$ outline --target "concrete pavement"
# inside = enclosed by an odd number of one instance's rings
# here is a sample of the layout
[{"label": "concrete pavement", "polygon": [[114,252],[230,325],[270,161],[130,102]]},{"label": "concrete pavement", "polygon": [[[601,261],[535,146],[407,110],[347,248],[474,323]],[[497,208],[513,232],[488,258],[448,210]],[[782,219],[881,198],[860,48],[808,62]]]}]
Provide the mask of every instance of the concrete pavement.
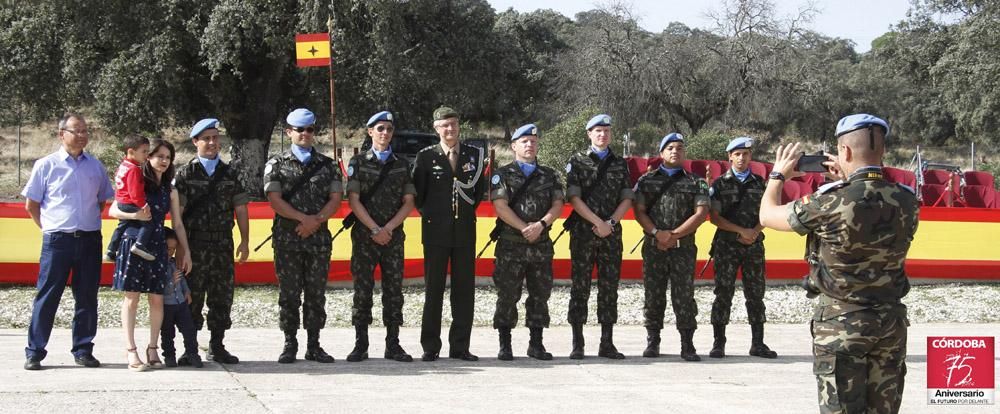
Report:
[{"label": "concrete pavement", "polygon": [[[472,352],[482,357],[478,363],[444,359],[431,363],[420,362],[419,328],[402,328],[401,337],[404,348],[419,360],[409,364],[382,360],[384,328],[372,327],[369,361],[349,364],[344,358],[353,346],[353,329],[330,329],[323,332],[323,347],[338,359],[333,365],[302,361],[284,366],[275,362],[283,341],[278,329],[235,329],[227,335],[227,347],[242,359],[241,364],[225,366],[209,361],[203,369],[179,368],[134,373],[127,370],[119,329],[100,329],[94,354],[105,366],[94,370],[75,366],[69,351],[70,333],[65,328],[54,331],[43,371],[23,371],[24,330],[0,330],[0,412],[244,412],[393,412],[560,413],[575,412],[682,413],[818,413],[807,324],[767,326],[767,343],[780,354],[775,361],[746,356],[750,338],[748,325],[730,325],[727,350],[730,356],[720,360],[707,357],[712,341],[711,326],[702,326],[695,335],[696,345],[704,361],[692,364],[679,359],[679,339],[676,330],[664,330],[661,359],[641,358],[646,333],[641,326],[616,327],[616,344],[628,358],[619,362],[595,357],[601,328],[586,327],[588,357],[581,361],[569,361],[570,331],[567,326],[546,330],[546,347],[557,357],[548,363],[524,357],[528,336],[526,327],[514,331],[515,362],[498,361],[495,330],[479,327],[473,329]],[[931,407],[926,404],[926,337],[941,335],[997,335],[1000,324],[924,324],[911,326],[907,381],[901,413],[996,413],[999,407]],[[300,359],[304,350],[305,332],[300,332]],[[207,333],[203,331],[199,343],[207,345]]]}]

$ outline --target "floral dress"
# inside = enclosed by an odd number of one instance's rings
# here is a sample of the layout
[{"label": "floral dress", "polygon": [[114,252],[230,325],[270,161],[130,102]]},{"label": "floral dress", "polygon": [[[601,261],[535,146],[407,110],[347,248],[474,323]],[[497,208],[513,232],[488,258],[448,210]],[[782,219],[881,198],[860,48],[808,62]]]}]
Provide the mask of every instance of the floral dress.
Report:
[{"label": "floral dress", "polygon": [[168,183],[159,189],[146,194],[154,226],[148,247],[149,251],[154,254],[156,260],[148,261],[130,252],[131,247],[135,244],[140,227],[136,226],[127,227],[123,235],[115,265],[114,276],[112,286],[115,290],[142,293],[163,294],[168,275],[168,259],[166,247],[164,225],[165,216],[169,212],[171,188]]}]

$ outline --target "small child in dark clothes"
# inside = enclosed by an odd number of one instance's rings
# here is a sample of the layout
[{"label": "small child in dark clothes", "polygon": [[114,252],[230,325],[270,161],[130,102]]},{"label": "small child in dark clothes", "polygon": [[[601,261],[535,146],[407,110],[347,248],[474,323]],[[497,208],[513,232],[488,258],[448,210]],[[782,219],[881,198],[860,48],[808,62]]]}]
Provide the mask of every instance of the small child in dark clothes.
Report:
[{"label": "small child in dark clothes", "polygon": [[[119,210],[128,213],[134,213],[148,208],[145,191],[145,181],[142,169],[149,155],[150,143],[147,138],[136,135],[132,135],[125,138],[122,144],[125,155],[115,174],[115,197]],[[149,238],[153,231],[154,225],[153,221],[121,220],[113,233],[106,255],[108,260],[115,261],[125,229],[130,226],[136,226],[140,228],[137,238],[130,251],[143,259],[151,261],[155,259],[154,255],[148,250]]]},{"label": "small child in dark clothes", "polygon": [[[170,227],[165,228],[168,257],[168,267],[169,275],[163,295],[163,321],[161,329],[163,355],[166,367],[184,366],[188,365],[198,368],[204,367],[202,361],[198,353],[197,332],[194,327],[189,305],[191,301],[191,293],[186,282],[185,276],[182,271],[176,269],[174,256],[178,242],[176,234]],[[175,325],[184,338],[184,353],[180,358],[176,358],[174,339],[176,334]]]}]

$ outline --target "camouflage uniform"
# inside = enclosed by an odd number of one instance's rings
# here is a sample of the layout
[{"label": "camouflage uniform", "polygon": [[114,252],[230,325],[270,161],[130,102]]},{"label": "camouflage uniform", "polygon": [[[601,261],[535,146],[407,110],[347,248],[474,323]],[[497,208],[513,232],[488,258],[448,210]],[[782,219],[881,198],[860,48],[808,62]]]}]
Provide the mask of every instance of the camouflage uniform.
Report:
[{"label": "camouflage uniform", "polygon": [[[192,270],[187,276],[192,298],[190,306],[194,326],[199,330],[204,326],[206,320],[202,313],[203,306],[208,305],[207,326],[210,331],[225,330],[231,328],[231,312],[234,289],[234,245],[232,237],[234,211],[236,207],[247,205],[249,196],[238,180],[237,171],[220,160],[211,178],[197,157],[177,169],[175,188],[178,192],[180,205],[185,209],[183,220],[192,257]],[[218,182],[210,192],[208,187],[213,179]]]},{"label": "camouflage uniform", "polygon": [[[351,233],[352,241],[351,273],[353,277],[354,291],[352,325],[370,325],[372,321],[374,274],[376,263],[381,267],[381,279],[383,314],[383,324],[387,326],[398,326],[403,324],[402,308],[403,304],[402,288],[405,234],[402,227],[396,229],[389,244],[383,247],[372,240],[372,231],[359,222],[353,226]],[[389,158],[392,164],[384,180],[364,207],[370,216],[380,227],[394,217],[403,205],[403,195],[416,193],[409,174],[409,162],[393,154]],[[367,192],[377,181],[383,165],[371,150],[352,157],[349,163],[347,193],[362,194]]]},{"label": "camouflage uniform", "polygon": [[[711,320],[712,325],[725,325],[729,323],[737,271],[742,269],[742,279],[749,324],[761,324],[766,322],[764,302],[765,278],[763,232],[751,246],[739,242],[737,233],[717,229],[713,240],[711,254],[715,262],[715,300],[712,307]],[[759,223],[759,209],[765,185],[763,178],[751,173],[744,183],[730,170],[712,184],[710,192],[711,209],[730,222],[743,228],[755,228]]]},{"label": "camouflage uniform", "polygon": [[[693,293],[693,281],[697,250],[694,233],[680,239],[680,246],[663,251],[657,248],[653,237],[646,236],[642,247],[643,265],[643,277],[645,292],[644,314],[646,327],[657,330],[662,329],[666,302],[666,288],[670,285],[670,295],[678,330],[696,330],[697,309]],[[670,178],[661,168],[641,176],[636,185],[637,205],[647,206],[647,213],[657,229],[664,230],[676,229],[694,214],[697,206],[709,205],[707,182],[682,170]],[[648,205],[669,180],[676,180],[651,210]]]},{"label": "camouflage uniform", "polygon": [[[617,322],[617,293],[622,261],[622,229],[620,224],[616,224],[612,233],[603,239],[594,234],[591,223],[581,218],[571,230],[570,248],[572,265],[571,275],[572,285],[568,316],[569,323],[575,325],[586,324],[588,317],[588,302],[590,294],[593,268],[597,265],[598,292],[597,309],[598,322],[602,324],[613,324]],[[583,189],[593,187],[585,203],[596,215],[605,220],[609,219],[623,200],[635,198],[629,182],[629,174],[625,160],[613,153],[609,147],[607,157],[613,157],[602,181],[594,185],[601,160],[591,149],[573,155],[567,166],[567,200],[573,197],[580,197]]]},{"label": "camouflage uniform", "polygon": [[918,224],[918,205],[914,193],[906,187],[884,181],[880,167],[866,167],[855,172],[846,181],[824,185],[817,193],[788,204],[788,223],[798,234],[807,235],[807,258],[811,271],[806,280],[811,295],[819,295],[812,322],[814,369],[817,380],[821,412],[898,412],[903,392],[908,321],[905,307],[901,301],[911,287],[904,272],[904,261]]},{"label": "camouflage uniform", "polygon": [[[302,327],[317,330],[323,328],[326,322],[325,303],[325,289],[328,278],[331,250],[331,233],[325,224],[309,237],[302,239],[294,231],[299,222],[275,214],[272,229],[275,267],[280,289],[279,298],[279,326],[285,333],[299,329],[299,308],[302,307]],[[343,192],[341,173],[336,163],[313,148],[308,164],[304,165],[289,151],[271,157],[265,164],[264,179],[264,193],[289,191],[313,163],[325,163],[288,201],[295,209],[306,214],[318,214],[330,198],[330,193]]]},{"label": "camouflage uniform", "polygon": [[[549,326],[550,319],[547,302],[550,295],[553,282],[552,268],[553,244],[547,228],[536,242],[530,244],[517,229],[498,219],[501,230],[495,253],[495,267],[493,279],[497,289],[497,302],[493,322],[493,328],[514,328],[517,323],[517,304],[521,296],[522,287],[526,282],[528,294],[525,304],[526,309],[525,326],[532,328],[544,328]],[[554,169],[539,165],[532,174],[541,174],[531,182],[516,204],[510,206],[517,216],[528,223],[540,221],[552,207],[554,201],[563,199],[562,188]],[[491,199],[508,200],[528,179],[515,162],[499,168],[492,179],[494,184]]]}]

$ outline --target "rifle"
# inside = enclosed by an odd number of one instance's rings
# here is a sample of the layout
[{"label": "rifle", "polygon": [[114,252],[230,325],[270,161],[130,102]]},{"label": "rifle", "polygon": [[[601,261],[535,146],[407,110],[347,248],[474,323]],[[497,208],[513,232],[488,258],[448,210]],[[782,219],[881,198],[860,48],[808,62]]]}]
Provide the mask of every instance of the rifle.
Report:
[{"label": "rifle", "polygon": [[[603,180],[606,175],[607,170],[611,162],[612,154],[609,153],[601,163],[599,166],[595,179],[591,185],[583,191],[581,193],[580,199],[586,204],[594,188]],[[569,217],[562,224],[563,229],[557,236],[553,243],[554,244],[562,237],[565,232],[571,228],[580,220],[580,216],[574,208]]]},{"label": "rifle", "polygon": [[[517,190],[511,197],[508,202],[508,206],[512,208],[522,197],[526,191],[527,188],[535,178],[541,175],[540,172],[536,172],[527,178],[527,179]],[[487,248],[498,239],[501,231],[501,224],[502,220],[498,217],[494,228],[489,235],[490,239],[488,242],[477,255],[477,259],[480,258]]]},{"label": "rifle", "polygon": [[[331,164],[328,160],[322,162],[318,162],[310,165],[299,179],[295,183],[290,190],[286,192],[282,192],[282,197],[286,202],[290,202],[291,198],[300,190],[303,185],[324,167]],[[273,231],[268,237],[257,246],[255,247],[254,252],[256,252],[266,243],[271,240],[273,236]]]},{"label": "rifle", "polygon": [[[395,161],[395,159],[390,159],[381,167],[378,178],[371,188],[360,196],[360,201],[362,205],[367,204],[371,199],[387,177],[392,165]],[[335,240],[343,231],[352,227],[358,219],[353,211],[342,220],[342,226],[332,238],[331,242]]]},{"label": "rifle", "polygon": [[[665,193],[677,180],[671,177],[663,185],[657,195],[652,199],[652,203],[647,206],[647,211],[651,211],[659,202]],[[646,237],[645,233],[633,247],[630,251],[630,254],[634,253],[634,252]]]}]

